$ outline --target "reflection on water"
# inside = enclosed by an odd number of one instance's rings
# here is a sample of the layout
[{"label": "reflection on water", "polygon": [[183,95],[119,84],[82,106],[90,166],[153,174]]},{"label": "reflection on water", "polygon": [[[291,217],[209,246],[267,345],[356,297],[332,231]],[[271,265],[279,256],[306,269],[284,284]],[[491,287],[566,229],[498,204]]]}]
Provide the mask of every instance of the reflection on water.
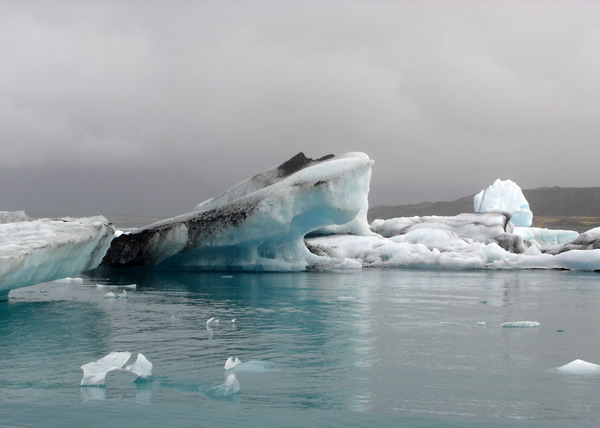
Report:
[{"label": "reflection on water", "polygon": [[[103,403],[122,404],[121,416],[133,411],[127,406],[146,406],[139,424],[178,421],[188,425],[202,414],[207,425],[228,415],[227,422],[249,425],[281,424],[300,426],[327,419],[333,425],[376,423],[386,425],[430,423],[469,424],[540,423],[565,420],[596,421],[595,407],[599,405],[597,379],[560,375],[552,369],[578,358],[600,364],[600,334],[596,328],[600,311],[600,291],[597,274],[560,272],[437,271],[371,270],[343,273],[209,273],[132,270],[96,270],[80,283],[50,283],[13,291],[8,302],[0,303],[0,380],[0,414],[13,415],[13,423],[23,417],[16,409],[52,402],[68,411],[94,414],[106,410]],[[154,365],[154,382],[138,384],[122,378],[108,378],[106,388],[79,388],[81,365],[115,351],[142,352]],[[206,392],[226,383],[225,360],[236,355],[243,361],[260,360],[276,363],[278,370],[235,373],[241,391],[225,403]],[[95,286],[99,283],[114,286],[115,293],[134,283],[126,299],[104,299],[105,290]],[[541,322],[537,329],[503,329],[501,323],[527,320]]]}]

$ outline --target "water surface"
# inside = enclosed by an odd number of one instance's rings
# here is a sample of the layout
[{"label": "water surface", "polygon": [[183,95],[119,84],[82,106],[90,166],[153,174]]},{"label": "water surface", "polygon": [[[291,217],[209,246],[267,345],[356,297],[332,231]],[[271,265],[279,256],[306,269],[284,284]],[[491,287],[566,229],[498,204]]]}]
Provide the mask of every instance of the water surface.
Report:
[{"label": "water surface", "polygon": [[[7,302],[0,302],[0,426],[70,426],[277,426],[593,426],[600,421],[600,375],[563,375],[554,369],[577,358],[600,364],[600,275],[589,273],[529,271],[447,271],[366,269],[361,271],[329,273],[175,273],[171,272],[96,270],[81,282],[55,282],[14,290]],[[101,358],[112,351],[142,352],[154,365],[153,380],[135,383],[133,376],[122,373],[109,374],[105,387],[80,387],[81,365]],[[214,397],[209,391],[225,381],[224,363],[228,356],[274,362],[277,370],[237,373],[242,392],[226,397]],[[500,323],[524,320],[539,321],[541,326],[527,329],[501,328]],[[107,291],[120,293],[129,283],[138,285],[123,299],[105,299]],[[221,321],[207,326],[206,321],[213,316]]]}]

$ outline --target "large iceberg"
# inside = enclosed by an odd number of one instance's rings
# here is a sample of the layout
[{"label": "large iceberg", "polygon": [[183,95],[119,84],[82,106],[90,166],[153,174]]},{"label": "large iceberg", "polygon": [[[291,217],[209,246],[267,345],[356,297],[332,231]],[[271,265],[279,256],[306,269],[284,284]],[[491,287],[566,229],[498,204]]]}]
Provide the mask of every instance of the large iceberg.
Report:
[{"label": "large iceberg", "polygon": [[[43,219],[28,221],[22,214],[10,216],[11,222],[0,224],[0,298],[5,298],[11,289],[22,287],[75,275],[98,266],[107,251],[114,234],[114,228],[105,217]],[[4,218],[9,218],[7,214]]]},{"label": "large iceberg", "polygon": [[474,197],[474,213],[465,213],[454,216],[429,216],[374,220],[369,226],[366,220],[372,161],[363,153],[350,153],[339,156],[328,155],[313,161],[301,153],[291,159],[232,187],[221,195],[197,205],[194,212],[153,224],[124,234],[115,239],[103,261],[106,266],[141,265],[170,269],[298,271],[312,269],[379,267],[412,267],[458,269],[543,269],[600,270],[600,228],[581,234],[571,231],[556,231],[531,227],[533,214],[519,186],[510,180],[498,180]]},{"label": "large iceberg", "polygon": [[338,231],[372,234],[366,221],[369,185],[373,161],[364,153],[351,153],[340,156],[326,156],[316,160],[308,159],[302,153],[282,164],[235,186],[219,197],[200,204],[193,212],[159,222],[120,236],[114,240],[103,261],[104,265],[142,265],[170,269],[241,270],[295,271],[330,267],[331,263],[343,264],[343,261],[317,255],[309,251],[304,242],[305,236],[314,232],[331,233],[328,226],[344,226]]}]

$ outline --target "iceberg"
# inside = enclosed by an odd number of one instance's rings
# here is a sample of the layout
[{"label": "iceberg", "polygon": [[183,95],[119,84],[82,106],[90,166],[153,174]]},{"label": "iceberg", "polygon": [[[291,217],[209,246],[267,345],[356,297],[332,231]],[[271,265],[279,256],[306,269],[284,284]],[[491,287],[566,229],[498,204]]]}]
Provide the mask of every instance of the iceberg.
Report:
[{"label": "iceberg", "polygon": [[5,299],[11,289],[22,287],[75,275],[98,266],[107,251],[113,237],[114,227],[103,217],[44,219],[29,221],[23,218],[17,222],[13,216],[10,222],[0,224],[0,299]]},{"label": "iceberg", "polygon": [[529,203],[524,196],[521,189],[517,184],[510,180],[504,180],[497,179],[494,183],[474,196],[474,210],[476,213],[497,212],[507,213],[510,217],[509,226],[512,231],[512,227],[528,227],[532,225],[533,214],[529,207]]},{"label": "iceberg", "polygon": [[314,160],[300,153],[291,159],[231,187],[221,195],[198,204],[192,212],[123,233],[114,239],[102,262],[105,266],[147,266],[159,269],[282,271],[376,268],[501,269],[560,269],[594,271],[600,270],[600,227],[581,234],[573,231],[553,230],[531,227],[533,214],[520,187],[511,180],[498,180],[473,197],[474,212],[450,216],[431,216],[377,219],[368,225],[366,217],[372,161],[365,153],[349,153],[338,156],[328,155]]},{"label": "iceberg", "polygon": [[310,253],[304,242],[304,237],[330,226],[342,226],[346,232],[372,234],[366,222],[366,211],[372,160],[364,153],[352,153],[337,157],[329,156],[315,160],[305,158],[302,154],[279,166],[234,187],[219,197],[201,204],[192,212],[131,231],[114,239],[103,261],[103,265],[122,266],[144,265],[167,269],[240,270],[263,271],[297,271],[328,267],[336,260]]},{"label": "iceberg", "polygon": [[600,372],[600,365],[588,362],[580,359],[573,360],[569,363],[559,367],[556,370],[563,373],[576,374],[589,374],[596,373]]},{"label": "iceberg", "polygon": [[80,384],[83,386],[101,386],[105,384],[106,377],[111,371],[118,370],[128,371],[134,374],[140,379],[148,379],[152,374],[153,365],[146,358],[143,354],[138,353],[136,361],[129,365],[124,365],[130,360],[132,353],[126,352],[112,352],[97,361],[88,363],[81,366],[84,374]]}]

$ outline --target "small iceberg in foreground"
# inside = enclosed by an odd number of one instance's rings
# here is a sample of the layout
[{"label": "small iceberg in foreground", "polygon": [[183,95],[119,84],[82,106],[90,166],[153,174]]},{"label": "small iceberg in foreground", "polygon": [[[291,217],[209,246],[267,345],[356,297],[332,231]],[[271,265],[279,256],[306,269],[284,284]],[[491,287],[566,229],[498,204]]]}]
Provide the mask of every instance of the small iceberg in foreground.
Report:
[{"label": "small iceberg in foreground", "polygon": [[540,326],[540,323],[536,321],[513,321],[511,322],[506,322],[501,324],[501,327],[506,328],[535,328]]},{"label": "small iceberg in foreground", "polygon": [[600,365],[588,362],[580,359],[577,359],[569,363],[559,367],[556,370],[563,373],[578,374],[583,374],[600,373]]},{"label": "small iceberg in foreground", "polygon": [[88,363],[81,366],[84,374],[80,384],[83,386],[104,386],[107,374],[115,370],[121,370],[128,371],[136,375],[138,379],[147,379],[151,377],[153,365],[142,353],[138,353],[136,360],[129,365],[125,366],[130,359],[132,354],[126,351],[124,352],[112,352],[97,361]]}]

